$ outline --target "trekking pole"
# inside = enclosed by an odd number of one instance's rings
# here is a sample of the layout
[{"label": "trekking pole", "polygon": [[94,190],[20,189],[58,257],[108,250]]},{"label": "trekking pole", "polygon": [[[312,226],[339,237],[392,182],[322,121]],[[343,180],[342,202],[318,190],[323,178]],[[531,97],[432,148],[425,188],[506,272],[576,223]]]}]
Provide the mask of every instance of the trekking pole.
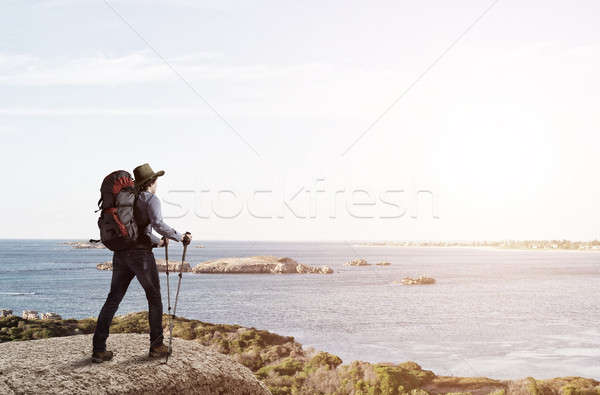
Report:
[{"label": "trekking pole", "polygon": [[164,237],[163,236],[165,250],[166,272],[167,291],[168,301],[168,324],[170,328],[171,326],[171,310],[170,291],[169,270],[168,248],[168,241],[169,240]]},{"label": "trekking pole", "polygon": [[178,299],[179,294],[181,285],[183,268],[187,249],[187,245],[184,237],[183,252],[182,259],[180,268],[178,276],[178,283],[173,310],[172,318],[170,322],[169,331],[169,341],[168,352],[165,361],[165,365],[168,361],[168,358],[172,351],[172,334],[174,323],[176,316],[176,311]]}]

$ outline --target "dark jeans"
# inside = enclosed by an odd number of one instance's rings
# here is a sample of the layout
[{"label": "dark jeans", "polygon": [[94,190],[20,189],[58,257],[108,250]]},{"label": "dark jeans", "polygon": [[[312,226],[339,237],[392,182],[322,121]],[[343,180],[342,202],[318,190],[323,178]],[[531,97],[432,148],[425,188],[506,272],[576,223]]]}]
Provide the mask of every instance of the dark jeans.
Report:
[{"label": "dark jeans", "polygon": [[162,317],[163,311],[158,273],[154,256],[151,250],[139,249],[129,249],[131,250],[115,251],[113,257],[113,271],[110,292],[99,314],[96,328],[93,339],[93,351],[106,351],[106,340],[109,334],[109,327],[121,301],[124,296],[133,277],[137,277],[145,292],[149,309],[148,317],[150,326],[150,339],[151,345],[160,345],[163,340]]}]

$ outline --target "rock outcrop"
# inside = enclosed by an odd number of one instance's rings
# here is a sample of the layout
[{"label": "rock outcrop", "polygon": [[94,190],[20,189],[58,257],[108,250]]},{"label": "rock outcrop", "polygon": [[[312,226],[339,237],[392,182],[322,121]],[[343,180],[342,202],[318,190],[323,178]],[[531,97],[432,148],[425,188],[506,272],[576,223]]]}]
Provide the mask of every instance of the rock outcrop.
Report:
[{"label": "rock outcrop", "polygon": [[8,317],[13,315],[13,311],[9,309],[1,309],[0,312],[0,318]]},{"label": "rock outcrop", "polygon": [[389,266],[392,264],[389,262],[379,262],[375,264],[378,266]]},{"label": "rock outcrop", "polygon": [[39,314],[37,311],[29,310],[24,310],[22,313],[22,318],[25,319],[30,320],[34,320],[39,319]]},{"label": "rock outcrop", "polygon": [[406,277],[402,279],[401,284],[406,285],[421,285],[434,284],[436,279],[428,277],[420,276],[416,278]]},{"label": "rock outcrop", "polygon": [[245,257],[223,258],[204,262],[197,265],[191,270],[195,273],[250,273],[259,274],[263,273],[270,274],[316,273],[317,274],[329,274],[334,272],[328,265],[318,267],[301,264],[290,258],[280,258],[273,256],[255,256],[253,257]]},{"label": "rock outcrop", "polygon": [[[169,272],[179,272],[181,266],[181,262],[169,261]],[[156,259],[157,269],[160,272],[166,272],[167,266],[164,259]],[[97,264],[96,267],[99,270],[112,270],[113,267],[112,262],[108,261],[100,264]],[[183,268],[183,272],[191,272],[192,270],[190,265],[188,262],[184,262]]]},{"label": "rock outcrop", "polygon": [[62,320],[62,318],[59,314],[52,312],[41,313],[41,319],[44,320]]},{"label": "rock outcrop", "polygon": [[[272,256],[254,256],[256,257],[234,258],[225,258],[203,262],[197,265],[192,269],[187,261],[184,263],[183,272],[204,273],[259,273],[280,274],[305,273],[328,274],[333,273],[332,269],[326,265],[318,267],[301,264],[290,258],[280,258]],[[181,262],[177,262],[169,261],[169,272],[179,272],[181,264]],[[98,270],[112,270],[112,263],[110,261],[95,265]],[[165,272],[167,268],[164,259],[156,259],[158,272]]]},{"label": "rock outcrop", "polygon": [[346,263],[345,265],[350,266],[369,266],[372,265],[368,263],[367,260],[363,259],[356,259]]},{"label": "rock outcrop", "polygon": [[[245,366],[275,394],[336,394],[340,395],[365,394],[392,394],[433,395],[437,394],[508,395],[531,394],[582,395],[600,394],[600,382],[594,379],[572,376],[538,380],[532,377],[515,380],[501,380],[479,377],[438,376],[414,362],[390,363],[374,363],[355,361],[344,364],[338,356],[310,348],[306,349],[291,336],[282,336],[268,331],[226,324],[214,324],[177,317],[174,322],[173,336],[189,342],[175,341],[175,350],[177,357],[183,344],[184,351],[198,343],[222,354]],[[0,343],[7,342],[21,345],[16,348],[0,346],[0,393],[76,393],[80,392],[146,394],[158,392],[169,393],[189,393],[185,386],[171,387],[180,376],[184,386],[197,377],[190,369],[195,369],[195,362],[180,371],[180,364],[172,373],[165,365],[151,367],[151,374],[158,374],[157,388],[151,378],[139,378],[147,373],[142,365],[154,362],[146,359],[147,333],[147,311],[115,317],[111,326],[108,346],[119,351],[114,361],[99,366],[89,364],[89,337],[80,343],[42,343],[46,348],[40,352],[38,348],[29,347],[40,342],[27,340],[61,336],[82,337],[77,335],[94,333],[96,321],[92,318],[78,320],[46,321],[42,320],[28,321],[16,316],[0,318]],[[139,345],[132,351],[118,343],[118,333],[135,333],[139,333]],[[89,380],[89,374],[100,368],[103,382],[99,388],[88,389],[97,382]],[[61,374],[58,379],[51,378],[49,384],[32,382],[46,380],[49,361],[53,361],[52,371]],[[115,381],[108,381],[105,370],[109,365],[124,370],[115,376]],[[215,388],[210,388],[211,394],[231,394],[229,386],[220,387],[217,379]],[[206,353],[192,350],[194,356],[211,363]],[[76,356],[65,358],[55,355],[58,348]],[[123,380],[128,370],[133,371],[132,380]],[[214,371],[209,368],[205,380],[212,380]],[[42,362],[24,360],[33,348],[31,357]],[[81,379],[83,390],[72,383]],[[167,375],[169,383],[162,382]],[[65,385],[59,382],[66,377]],[[152,386],[142,389],[148,383]]]},{"label": "rock outcrop", "polygon": [[173,354],[166,366],[163,359],[148,359],[148,334],[112,334],[108,340],[108,348],[116,351],[113,360],[99,364],[91,364],[91,349],[92,335],[81,335],[21,342],[0,343],[0,394],[54,394],[58,393],[81,394],[197,394],[266,395],[270,393],[262,383],[257,380],[249,369],[227,357],[196,342],[179,339],[173,339]]},{"label": "rock outcrop", "polygon": [[61,243],[64,245],[69,245],[73,248],[78,249],[104,249],[106,248],[103,244],[102,242],[95,242],[90,240],[89,242],[78,242],[80,241],[67,242]]},{"label": "rock outcrop", "polygon": [[107,271],[112,270],[112,262],[105,262],[96,265],[97,270]]}]

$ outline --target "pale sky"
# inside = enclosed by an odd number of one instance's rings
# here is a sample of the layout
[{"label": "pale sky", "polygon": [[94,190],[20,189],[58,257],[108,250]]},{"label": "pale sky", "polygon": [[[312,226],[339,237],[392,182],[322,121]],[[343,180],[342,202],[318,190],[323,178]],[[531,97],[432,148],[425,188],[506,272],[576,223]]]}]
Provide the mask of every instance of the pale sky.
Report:
[{"label": "pale sky", "polygon": [[[272,240],[378,240],[587,239],[600,238],[600,183],[596,178],[600,167],[600,31],[598,27],[599,1],[420,1],[385,1],[271,2],[70,0],[4,1],[0,18],[0,165],[4,170],[0,238],[98,238],[95,210],[102,178],[111,171],[149,162],[155,170],[166,170],[158,188],[167,222],[180,231],[190,230],[197,239]],[[371,129],[352,145],[378,119]]]}]

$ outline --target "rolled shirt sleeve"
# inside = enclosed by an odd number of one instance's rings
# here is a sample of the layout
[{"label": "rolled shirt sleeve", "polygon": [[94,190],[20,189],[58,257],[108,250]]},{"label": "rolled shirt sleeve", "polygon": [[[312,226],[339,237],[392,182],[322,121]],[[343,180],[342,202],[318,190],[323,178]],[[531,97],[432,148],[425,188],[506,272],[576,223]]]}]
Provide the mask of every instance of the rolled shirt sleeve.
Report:
[{"label": "rolled shirt sleeve", "polygon": [[[159,199],[154,195],[153,195],[148,202],[148,214],[151,226],[153,230],[156,230],[156,232],[165,237],[173,240],[181,242],[183,239],[183,235],[179,233],[174,229],[168,225],[163,221],[161,209],[161,204]],[[153,234],[150,235],[151,239],[153,243],[158,244],[161,240]]]}]

